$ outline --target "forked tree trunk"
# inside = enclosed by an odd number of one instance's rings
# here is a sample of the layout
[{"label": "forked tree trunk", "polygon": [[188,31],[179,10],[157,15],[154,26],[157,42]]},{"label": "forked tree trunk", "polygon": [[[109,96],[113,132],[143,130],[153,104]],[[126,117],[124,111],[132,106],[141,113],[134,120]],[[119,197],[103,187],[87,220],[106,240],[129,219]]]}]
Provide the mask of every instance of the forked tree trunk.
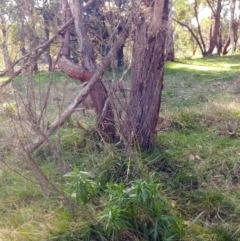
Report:
[{"label": "forked tree trunk", "polygon": [[230,37],[228,37],[228,38],[225,44],[224,43],[222,54],[224,55],[228,54],[228,50],[229,52],[228,48],[230,45]]},{"label": "forked tree trunk", "polygon": [[210,37],[210,41],[208,50],[207,51],[203,56],[211,56],[213,53],[215,47],[217,46],[218,42],[218,38],[220,34],[221,20],[222,2],[222,0],[217,0],[217,3],[216,10],[214,10],[210,2],[211,1],[207,1],[209,5],[209,6],[212,10],[212,12],[214,19],[214,24],[213,31]]},{"label": "forked tree trunk", "polygon": [[[158,121],[161,101],[161,95],[163,87],[164,53],[165,55],[165,42],[167,29],[168,11],[168,0],[156,0],[151,2],[145,9],[151,10],[142,14],[142,18],[138,20],[138,24],[136,27],[133,50],[132,72],[130,100],[125,119],[121,131],[128,144],[136,143],[141,149],[149,148],[152,144],[154,132]],[[149,16],[153,16],[150,25],[149,22]]]},{"label": "forked tree trunk", "polygon": [[[68,21],[71,16],[69,14],[69,10],[71,10],[71,14],[74,18],[75,29],[76,31],[79,47],[82,57],[84,67],[79,66],[78,64],[74,63],[68,59],[70,42],[69,44],[69,34],[67,31],[64,40],[62,50],[62,55],[58,61],[58,66],[65,74],[82,82],[88,82],[97,70],[95,60],[95,55],[94,50],[90,44],[88,40],[84,23],[83,10],[84,12],[83,0],[64,0],[63,3],[63,13],[65,13],[64,17],[65,17],[64,21]],[[101,77],[94,87],[90,94],[96,113],[98,116],[98,129],[105,140],[113,141],[117,138],[116,135],[116,131],[114,119],[114,113],[112,108],[108,100],[108,93],[101,79]]]}]

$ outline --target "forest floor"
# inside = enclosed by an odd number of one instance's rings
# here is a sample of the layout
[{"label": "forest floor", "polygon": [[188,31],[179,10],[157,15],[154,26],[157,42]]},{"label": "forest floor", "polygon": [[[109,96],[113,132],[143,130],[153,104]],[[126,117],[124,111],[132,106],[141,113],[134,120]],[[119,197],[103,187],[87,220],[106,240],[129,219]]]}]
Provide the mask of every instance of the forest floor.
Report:
[{"label": "forest floor", "polygon": [[[62,176],[59,170],[58,159],[49,146],[45,144],[34,154],[34,158],[47,177],[58,189],[62,191],[77,205],[73,214],[60,195],[47,194],[43,195],[34,174],[29,167],[27,160],[11,146],[19,126],[12,120],[17,105],[12,98],[11,90],[2,94],[0,116],[1,121],[0,132],[0,241],[51,241],[104,240],[150,240],[169,241],[173,240],[192,241],[196,240],[209,241],[240,241],[240,129],[235,125],[240,123],[240,55],[199,59],[186,59],[166,64],[160,118],[157,128],[155,143],[152,149],[145,152],[134,150],[129,154],[125,154],[123,142],[113,146],[106,143],[98,143],[94,129],[94,116],[90,109],[83,118],[81,112],[76,113],[50,140],[61,153],[61,157],[72,167],[72,171]],[[78,92],[77,84],[57,72],[52,79],[52,89],[49,95],[47,118],[50,123],[55,119],[55,109],[61,112]],[[41,72],[34,76],[39,95],[34,97],[37,104],[48,89],[49,74]],[[14,85],[24,99],[28,95],[24,83],[26,77],[19,77]],[[19,132],[22,138],[30,138]],[[77,121],[81,118],[81,127]],[[26,121],[21,120],[24,126]],[[130,84],[126,81],[126,87]]]}]

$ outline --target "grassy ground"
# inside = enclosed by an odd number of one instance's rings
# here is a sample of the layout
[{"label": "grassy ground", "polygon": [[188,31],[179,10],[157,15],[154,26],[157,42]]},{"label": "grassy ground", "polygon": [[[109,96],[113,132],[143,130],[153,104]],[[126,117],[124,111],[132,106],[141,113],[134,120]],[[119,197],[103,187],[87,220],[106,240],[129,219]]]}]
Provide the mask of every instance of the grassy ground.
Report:
[{"label": "grassy ground", "polygon": [[[97,143],[93,131],[82,131],[72,119],[51,139],[61,151],[62,158],[72,166],[73,171],[62,178],[58,169],[57,158],[48,146],[44,146],[36,152],[35,158],[47,176],[59,189],[63,189],[78,205],[75,215],[71,214],[58,195],[43,196],[36,184],[33,175],[21,158],[18,159],[11,148],[10,139],[11,132],[6,126],[11,128],[3,110],[0,116],[3,124],[0,128],[1,158],[0,175],[0,240],[57,240],[61,241],[90,240],[167,240],[240,241],[240,134],[237,130],[233,134],[229,134],[228,122],[240,122],[240,56],[233,57],[213,57],[204,59],[184,60],[166,64],[161,116],[163,121],[158,124],[155,146],[151,150],[141,153],[136,150],[129,155],[124,154],[124,148],[121,143],[115,146]],[[76,91],[76,85],[58,73],[53,80],[53,88],[48,120],[52,121],[53,105],[57,103],[62,109],[68,104]],[[46,93],[47,74],[40,73],[37,78],[36,85],[41,87],[41,92]],[[24,79],[19,78],[15,85],[24,94]],[[89,126],[89,121],[84,118],[84,126]]]}]

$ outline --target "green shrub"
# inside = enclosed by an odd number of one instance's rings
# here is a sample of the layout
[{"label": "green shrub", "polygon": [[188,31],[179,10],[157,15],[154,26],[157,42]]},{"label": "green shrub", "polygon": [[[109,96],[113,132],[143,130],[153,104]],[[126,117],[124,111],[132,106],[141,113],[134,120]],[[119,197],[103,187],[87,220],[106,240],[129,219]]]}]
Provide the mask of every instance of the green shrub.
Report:
[{"label": "green shrub", "polygon": [[94,182],[93,177],[90,173],[82,171],[75,167],[72,172],[70,172],[64,175],[68,180],[66,185],[67,187],[65,191],[74,199],[76,200],[76,204],[78,205],[87,203],[96,195],[98,186],[96,182]]},{"label": "green shrub", "polygon": [[134,236],[138,236],[138,240],[179,240],[184,234],[184,227],[182,219],[173,215],[172,216],[170,203],[167,199],[161,192],[160,185],[154,182],[153,177],[151,177],[145,181],[139,180],[134,181],[128,186],[122,183],[119,184],[109,183],[106,190],[106,204],[99,218],[100,223],[104,225],[104,229],[106,233],[112,240],[120,238],[123,233],[127,230]]}]

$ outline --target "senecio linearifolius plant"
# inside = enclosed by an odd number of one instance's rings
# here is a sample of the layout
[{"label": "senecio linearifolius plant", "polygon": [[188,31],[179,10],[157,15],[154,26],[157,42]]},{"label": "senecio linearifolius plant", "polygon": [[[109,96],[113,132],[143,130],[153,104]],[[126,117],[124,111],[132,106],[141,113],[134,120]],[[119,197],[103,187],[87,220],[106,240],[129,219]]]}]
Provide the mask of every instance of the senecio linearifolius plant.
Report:
[{"label": "senecio linearifolius plant", "polygon": [[[167,241],[174,240],[180,240],[183,236],[185,232],[184,224],[182,219],[172,214],[172,210],[171,203],[161,191],[161,187],[160,184],[155,182],[153,176],[145,180],[135,180],[127,184],[110,182],[106,184],[104,193],[100,194],[99,190],[103,188],[98,183],[94,181],[94,177],[90,174],[85,172],[75,170],[65,176],[69,179],[68,186],[68,192],[78,205],[95,205],[95,209],[97,216],[97,223],[91,226],[89,233],[94,233],[94,225],[98,230],[100,229],[106,240],[123,240],[126,234],[131,236],[133,240],[163,240]],[[95,199],[98,195],[101,203],[97,205],[90,202]]]}]

